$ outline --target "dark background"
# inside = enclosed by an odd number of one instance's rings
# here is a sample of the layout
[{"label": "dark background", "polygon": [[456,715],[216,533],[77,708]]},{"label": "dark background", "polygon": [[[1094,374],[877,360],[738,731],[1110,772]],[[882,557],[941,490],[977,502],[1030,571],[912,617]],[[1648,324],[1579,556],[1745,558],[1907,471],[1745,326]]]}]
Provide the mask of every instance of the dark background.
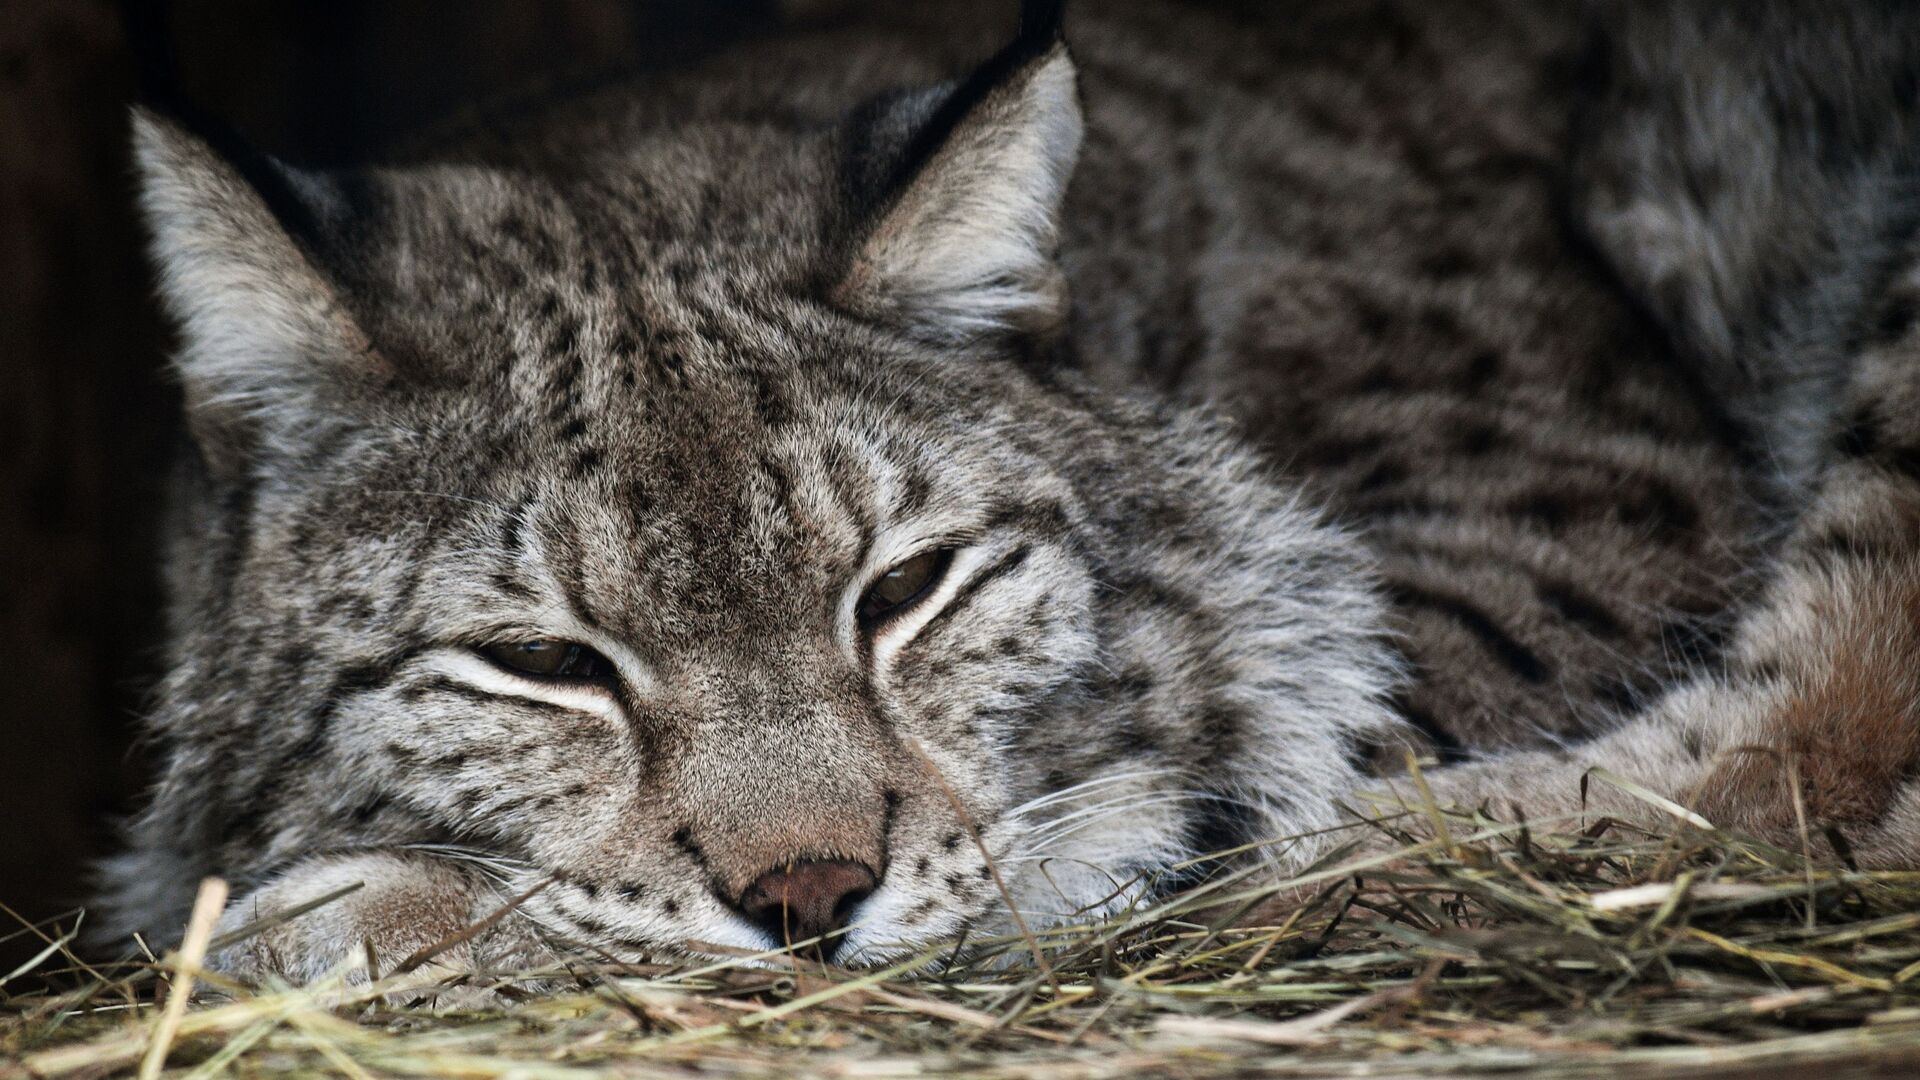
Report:
[{"label": "dark background", "polygon": [[[157,674],[159,603],[154,530],[165,466],[179,435],[175,395],[163,372],[168,336],[155,308],[133,203],[126,114],[146,75],[155,75],[260,147],[303,165],[375,160],[422,126],[539,86],[561,87],[687,55],[776,20],[827,17],[835,4],[768,0],[313,0],[307,4],[258,0],[0,0],[0,664],[0,901],[27,919],[47,919],[84,900],[86,866],[111,844],[110,820],[130,806],[145,777],[134,735],[142,703]],[[18,935],[0,943],[0,972],[31,949]],[[0,939],[19,928],[13,917],[0,913]]]}]

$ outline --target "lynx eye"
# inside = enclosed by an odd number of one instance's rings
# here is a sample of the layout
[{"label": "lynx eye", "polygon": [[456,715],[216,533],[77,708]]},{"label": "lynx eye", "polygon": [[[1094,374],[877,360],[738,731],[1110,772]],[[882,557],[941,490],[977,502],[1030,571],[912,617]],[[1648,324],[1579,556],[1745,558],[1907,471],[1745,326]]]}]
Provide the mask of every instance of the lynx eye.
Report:
[{"label": "lynx eye", "polygon": [[917,555],[891,568],[870,586],[860,600],[857,613],[862,623],[871,625],[910,606],[932,590],[951,561],[952,553],[950,549],[938,549]]},{"label": "lynx eye", "polygon": [[613,674],[613,665],[603,655],[582,644],[550,639],[496,643],[485,646],[480,650],[483,655],[497,665],[517,674],[550,679],[587,680],[603,678]]}]

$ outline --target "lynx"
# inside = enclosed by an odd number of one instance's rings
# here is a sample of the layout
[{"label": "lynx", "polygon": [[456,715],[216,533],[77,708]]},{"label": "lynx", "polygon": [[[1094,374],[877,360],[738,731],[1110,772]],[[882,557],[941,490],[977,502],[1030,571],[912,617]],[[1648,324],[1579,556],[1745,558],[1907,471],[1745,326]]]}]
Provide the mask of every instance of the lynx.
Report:
[{"label": "lynx", "polygon": [[907,5],[748,41],[681,69],[495,116],[387,166],[317,173],[213,142],[154,112],[135,116],[135,149],[195,449],[180,466],[170,547],[170,665],[151,724],[162,774],[105,883],[111,925],[167,938],[205,874],[232,882],[231,929],[354,884],[360,889],[223,953],[229,970],[307,977],[362,956],[401,957],[521,899],[511,915],[439,959],[474,969],[586,946],[610,955],[772,950],[813,940],[834,963],[868,964],[1006,925],[1008,902],[1032,921],[1093,917],[1173,892],[1223,863],[1281,878],[1321,855],[1359,793],[1412,751],[1437,756],[1440,796],[1526,810],[1570,806],[1591,763],[1634,775],[1732,825],[1786,828],[1782,761],[1798,755],[1813,814],[1850,832],[1861,859],[1911,860],[1920,830],[1920,667],[1920,380],[1910,197],[1919,20],[1893,7],[1772,4],[1738,27],[1703,4],[1413,3],[1118,3],[1029,6],[1016,40],[961,77],[1001,28],[972,5]]}]

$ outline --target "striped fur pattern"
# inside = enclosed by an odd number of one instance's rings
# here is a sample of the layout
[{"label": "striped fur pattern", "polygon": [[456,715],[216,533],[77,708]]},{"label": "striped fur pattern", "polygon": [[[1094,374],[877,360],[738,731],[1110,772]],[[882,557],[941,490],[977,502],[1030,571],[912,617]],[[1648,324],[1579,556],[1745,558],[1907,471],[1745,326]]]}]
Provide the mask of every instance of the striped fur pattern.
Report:
[{"label": "striped fur pattern", "polygon": [[1629,725],[1572,752],[1526,754],[1437,774],[1442,797],[1495,809],[1647,816],[1645,801],[1579,779],[1596,764],[1638,779],[1717,824],[1883,868],[1920,863],[1920,401],[1920,247],[1914,234],[1920,198],[1920,18],[1900,4],[1860,4],[1832,10],[1784,1],[1754,5],[1735,20],[1715,4],[1623,5],[1605,11],[1610,33],[1594,89],[1576,199],[1595,239],[1681,342],[1717,398],[1745,422],[1769,501],[1786,501],[1792,517],[1762,590],[1738,617],[1718,662],[1702,666]]},{"label": "striped fur pattern", "polygon": [[[234,970],[309,976],[346,958],[402,956],[538,885],[518,916],[439,959],[455,969],[501,963],[577,943],[618,955],[779,946],[738,903],[758,874],[806,860],[845,860],[875,873],[835,958],[871,963],[955,934],[1008,927],[983,846],[1033,920],[1108,910],[1189,879],[1193,855],[1336,824],[1338,803],[1411,744],[1460,763],[1435,775],[1443,792],[1563,804],[1584,762],[1613,753],[1676,792],[1723,791],[1728,821],[1778,824],[1780,788],[1765,762],[1792,759],[1822,818],[1906,836],[1915,573],[1900,320],[1849,366],[1827,323],[1748,331],[1748,306],[1679,296],[1727,294],[1742,271],[1705,279],[1618,226],[1684,210],[1632,160],[1690,108],[1635,111],[1636,92],[1692,101],[1644,27],[1617,17],[1595,50],[1573,5],[1496,0],[1208,4],[1115,0],[1075,11],[1063,46],[1043,27],[955,81],[994,42],[976,4],[887,5],[827,28],[746,43],[713,62],[483,124],[392,168],[321,175],[214,149],[160,118],[137,122],[145,194],[197,450],[182,467],[173,552],[172,668],[151,725],[166,768],[104,893],[113,928],[167,937],[203,873],[235,882],[229,927],[355,882],[360,891],[222,958]],[[1757,456],[1778,410],[1736,375],[1755,364],[1829,390],[1779,425],[1833,422],[1819,449]],[[529,679],[485,658],[488,645],[540,638],[584,643],[612,664],[599,681]],[[875,626],[858,616],[864,589],[891,566],[933,550],[945,568],[911,608]],[[1864,278],[1754,258],[1823,296],[1899,297]],[[1857,186],[1829,189],[1833,206],[1877,189],[1896,154],[1880,143]],[[1251,855],[1282,874],[1319,850],[1305,841]],[[1838,731],[1871,731],[1858,756],[1812,757]],[[1706,102],[1771,86],[1765,67]],[[1710,214],[1704,235],[1743,236]]]},{"label": "striped fur pattern", "polygon": [[1582,780],[1596,765],[1634,779],[1716,823],[1796,849],[1811,841],[1819,852],[1880,869],[1920,865],[1920,470],[1920,334],[1899,314],[1920,286],[1919,252],[1882,295],[1888,333],[1855,353],[1826,461],[1811,480],[1817,492],[1779,553],[1773,578],[1737,623],[1720,661],[1675,684],[1659,701],[1624,727],[1572,750],[1522,752],[1433,774],[1438,799],[1488,809],[1500,816],[1593,813],[1633,820],[1659,816],[1637,795]]},{"label": "striped fur pattern", "polygon": [[[1227,410],[1296,483],[1365,532],[1379,563],[1398,649],[1412,674],[1397,707],[1444,757],[1580,740],[1639,708],[1684,669],[1715,651],[1726,611],[1747,588],[1762,529],[1734,430],[1564,217],[1573,97],[1587,71],[1583,29],[1570,4],[1323,4],[1264,14],[1254,5],[1151,10],[1147,27],[1085,24],[1076,36],[1094,129],[1083,165],[1100,189],[1065,257],[1083,279],[1128,285],[1080,289],[1082,356],[1108,386],[1150,385]],[[1204,96],[1193,90],[1194,66],[1208,75]]]}]

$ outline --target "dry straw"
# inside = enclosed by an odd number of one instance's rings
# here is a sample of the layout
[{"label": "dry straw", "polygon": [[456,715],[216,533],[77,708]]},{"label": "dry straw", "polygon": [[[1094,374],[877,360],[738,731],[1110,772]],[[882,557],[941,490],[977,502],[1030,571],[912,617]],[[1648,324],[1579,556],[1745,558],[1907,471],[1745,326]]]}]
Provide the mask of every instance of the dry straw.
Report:
[{"label": "dry straw", "polygon": [[877,971],[840,971],[786,953],[717,961],[624,965],[592,961],[447,979],[421,969],[351,986],[343,972],[309,987],[241,987],[218,981],[159,1039],[166,1017],[153,1003],[161,973],[192,968],[191,958],[87,969],[69,951],[73,920],[18,931],[39,938],[38,957],[0,982],[0,1078],[130,1075],[149,1052],[163,1052],[168,1076],[689,1077],[957,1075],[1056,1079],[1153,1076],[1666,1078],[1920,1076],[1920,873],[1861,870],[1849,864],[1843,837],[1809,838],[1811,856],[1755,842],[1682,817],[1657,830],[1608,819],[1526,823],[1417,805],[1355,828],[1398,849],[1360,859],[1358,830],[1324,864],[1290,882],[1257,884],[1251,875],[1219,877],[1170,903],[1076,926],[1031,926],[1032,942],[1019,935],[928,949]]}]

